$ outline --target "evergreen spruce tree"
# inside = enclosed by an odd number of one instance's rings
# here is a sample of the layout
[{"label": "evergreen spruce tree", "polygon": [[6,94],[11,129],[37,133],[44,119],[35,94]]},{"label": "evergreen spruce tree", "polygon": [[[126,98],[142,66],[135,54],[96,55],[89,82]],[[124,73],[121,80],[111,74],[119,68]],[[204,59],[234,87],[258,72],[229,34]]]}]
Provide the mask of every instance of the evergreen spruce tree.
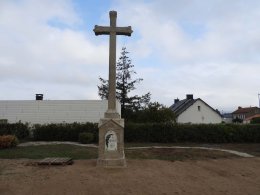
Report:
[{"label": "evergreen spruce tree", "polygon": [[[121,55],[117,63],[116,68],[117,73],[116,74],[116,96],[119,101],[120,101],[121,105],[121,113],[124,118],[128,118],[126,113],[133,112],[140,110],[141,110],[147,107],[150,101],[151,96],[150,92],[147,93],[141,96],[136,95],[132,96],[129,93],[136,89],[135,85],[143,80],[142,78],[133,79],[133,75],[137,73],[133,70],[134,65],[132,64],[131,60],[128,56],[129,52],[128,53],[125,47],[123,47],[121,53]],[[98,87],[98,93],[102,100],[103,99],[108,99],[108,80],[102,79],[104,78],[99,77],[99,79],[101,83]]]}]

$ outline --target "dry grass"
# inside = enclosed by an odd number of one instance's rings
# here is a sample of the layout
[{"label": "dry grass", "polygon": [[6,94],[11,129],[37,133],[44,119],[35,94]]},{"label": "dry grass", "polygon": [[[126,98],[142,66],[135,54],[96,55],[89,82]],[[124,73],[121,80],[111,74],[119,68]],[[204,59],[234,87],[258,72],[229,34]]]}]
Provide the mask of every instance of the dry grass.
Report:
[{"label": "dry grass", "polygon": [[239,156],[237,156],[226,152],[216,151],[207,150],[195,149],[185,149],[165,148],[152,148],[150,149],[146,149],[130,150],[126,150],[126,157],[130,159],[149,159],[168,160],[172,161],[199,160],[211,159],[230,158],[234,158]]}]

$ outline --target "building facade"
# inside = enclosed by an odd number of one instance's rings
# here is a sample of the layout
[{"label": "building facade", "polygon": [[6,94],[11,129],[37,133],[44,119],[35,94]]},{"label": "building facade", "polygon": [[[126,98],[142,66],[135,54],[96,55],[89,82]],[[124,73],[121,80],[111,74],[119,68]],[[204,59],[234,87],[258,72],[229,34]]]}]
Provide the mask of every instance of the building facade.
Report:
[{"label": "building facade", "polygon": [[203,124],[208,124],[212,123],[213,124],[220,123],[222,122],[222,118],[220,114],[217,110],[214,109],[205,102],[199,98],[197,99],[193,99],[193,94],[192,96],[191,94],[186,96],[186,99],[181,100],[177,99],[175,99],[174,103],[170,108],[176,115],[176,121],[179,123]]},{"label": "building facade", "polygon": [[[104,118],[104,114],[107,109],[107,100],[43,100],[40,98],[37,100],[0,100],[0,120],[5,121],[7,120],[8,123],[14,123],[19,122],[33,124],[39,124],[62,123],[72,123],[76,122],[81,123],[89,122],[98,123],[100,118]],[[118,101],[116,107],[118,113],[121,115],[121,106]]]},{"label": "building facade", "polygon": [[247,119],[255,115],[260,114],[260,108],[256,107],[238,107],[238,109],[233,112],[232,111],[232,115],[233,119],[239,119],[243,122]]}]

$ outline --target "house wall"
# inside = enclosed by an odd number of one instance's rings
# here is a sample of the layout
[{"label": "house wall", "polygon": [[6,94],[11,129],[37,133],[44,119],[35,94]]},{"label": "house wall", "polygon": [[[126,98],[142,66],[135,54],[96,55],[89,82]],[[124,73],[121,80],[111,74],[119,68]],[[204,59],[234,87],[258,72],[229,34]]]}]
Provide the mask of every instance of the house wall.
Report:
[{"label": "house wall", "polygon": [[[90,122],[99,122],[100,118],[104,118],[104,114],[107,109],[107,100],[45,100],[41,101],[31,100],[20,100],[18,101],[13,100],[9,101],[0,101],[0,119],[7,119],[9,123],[15,123],[20,121],[24,123],[25,122],[32,124],[60,123],[70,123],[77,122],[81,123]],[[121,116],[121,106],[119,102],[117,102],[117,111]]]},{"label": "house wall", "polygon": [[237,119],[236,118],[244,120],[246,118],[246,114],[245,113],[241,113],[239,114],[233,114],[233,119]]},{"label": "house wall", "polygon": [[[219,115],[215,112],[209,107],[206,104],[199,100],[196,101],[196,102],[181,114],[178,116],[177,121],[179,123],[185,123],[202,124],[217,123],[221,123],[222,121],[222,119],[220,115]],[[198,110],[198,105],[200,108],[200,110]]]},{"label": "house wall", "polygon": [[232,115],[234,120],[235,118],[236,120],[236,118],[244,120],[247,118],[259,113],[260,113],[260,109],[258,108],[250,108],[250,110],[248,110],[245,112],[235,113]]}]

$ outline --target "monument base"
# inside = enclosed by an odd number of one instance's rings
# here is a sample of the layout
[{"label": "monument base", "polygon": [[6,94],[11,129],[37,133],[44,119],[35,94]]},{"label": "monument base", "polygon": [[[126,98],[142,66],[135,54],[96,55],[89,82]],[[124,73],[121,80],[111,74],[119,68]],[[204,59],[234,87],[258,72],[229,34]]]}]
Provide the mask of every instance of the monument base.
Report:
[{"label": "monument base", "polygon": [[120,159],[98,159],[97,161],[97,165],[98,167],[113,168],[126,168],[126,159],[124,158]]},{"label": "monument base", "polygon": [[99,142],[98,155],[97,166],[100,166],[108,168],[111,167],[111,168],[116,167],[122,167],[122,168],[126,167],[126,163],[124,151],[124,119],[118,118],[104,118],[100,120],[99,127]]}]

